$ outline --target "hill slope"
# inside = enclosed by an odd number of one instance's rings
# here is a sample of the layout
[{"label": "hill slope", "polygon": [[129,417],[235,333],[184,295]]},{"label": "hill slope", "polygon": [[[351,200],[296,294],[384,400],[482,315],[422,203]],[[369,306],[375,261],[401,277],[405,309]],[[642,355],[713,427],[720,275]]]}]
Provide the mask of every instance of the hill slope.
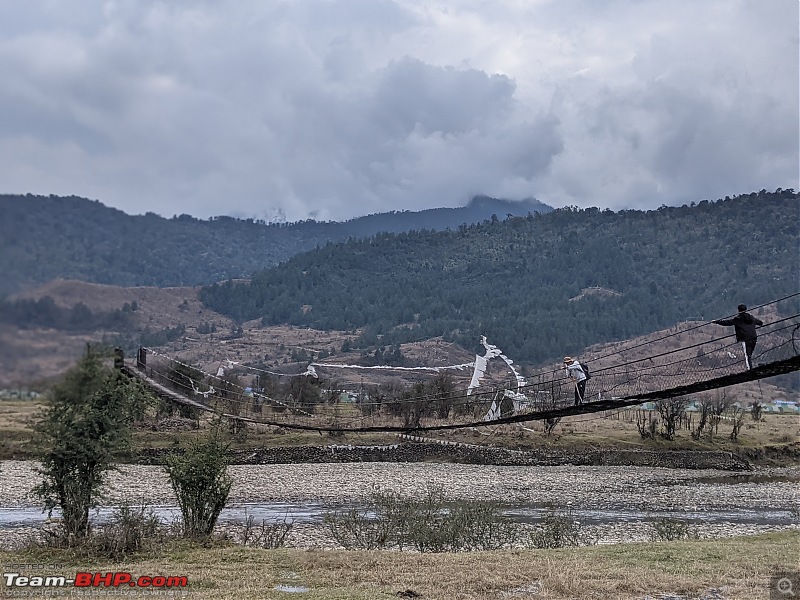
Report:
[{"label": "hill slope", "polygon": [[[374,362],[373,352],[366,357],[361,349],[341,350],[354,345],[361,331],[323,331],[284,325],[264,326],[257,320],[243,323],[240,331],[233,321],[203,306],[197,298],[198,288],[119,287],[64,280],[49,283],[21,296],[33,300],[51,298],[55,305],[66,308],[79,303],[96,312],[113,310],[125,303],[137,304],[125,331],[94,330],[69,330],[0,324],[0,387],[41,385],[63,374],[85,351],[86,343],[96,343],[104,339],[113,343],[126,340],[138,343],[138,334],[170,328],[182,331],[176,338],[146,345],[214,374],[221,362],[229,359],[244,364],[281,372],[303,371],[311,360],[327,363],[368,365]],[[595,371],[622,361],[641,358],[674,349],[674,345],[688,346],[705,341],[724,330],[711,328],[696,329],[697,322],[671,324],[669,328],[618,342],[597,345],[574,351],[583,360],[588,360]],[[478,340],[470,340],[470,350],[438,337],[399,345],[405,366],[442,366],[467,363],[473,360]],[[319,369],[324,378],[333,376],[341,387],[350,387],[391,382],[410,384],[419,375],[402,371],[346,369]],[[797,377],[785,376],[736,386],[731,392],[740,401],[782,399],[788,391],[797,389]],[[526,364],[499,340],[489,339],[497,343],[525,375],[552,368],[554,363]],[[490,361],[485,380],[507,381],[510,373],[503,360]],[[458,389],[466,388],[471,378],[471,370],[451,371]],[[754,311],[766,322],[776,317],[773,311]],[[131,357],[136,345],[128,348]]]},{"label": "hill slope", "polygon": [[371,235],[381,231],[397,232],[423,228],[436,229],[455,228],[460,224],[485,220],[495,213],[524,215],[531,211],[545,212],[553,209],[535,201],[513,202],[477,196],[467,207],[424,211],[377,214],[340,223],[307,221],[291,224],[272,224],[222,217],[204,221],[186,215],[165,219],[152,213],[134,217],[95,201],[77,197],[0,195],[0,295],[12,293],[59,278],[125,286],[178,286],[206,284],[232,277],[247,277],[255,271],[277,264],[300,252],[312,249],[327,242]]},{"label": "hill slope", "polygon": [[[301,254],[278,266],[255,275],[249,284],[226,283],[202,288],[201,299],[212,309],[238,320],[261,318],[264,325],[287,323],[324,330],[364,329],[357,346],[389,345],[440,336],[471,348],[483,333],[521,360],[536,363],[575,352],[588,345],[633,337],[693,317],[709,319],[730,315],[738,303],[757,305],[798,291],[798,195],[789,190],[755,193],[719,201],[653,211],[611,211],[563,209],[546,214],[460,227],[457,231],[381,234],[367,240],[352,240]],[[797,312],[793,305],[782,309]],[[590,293],[600,287],[605,293]]]}]

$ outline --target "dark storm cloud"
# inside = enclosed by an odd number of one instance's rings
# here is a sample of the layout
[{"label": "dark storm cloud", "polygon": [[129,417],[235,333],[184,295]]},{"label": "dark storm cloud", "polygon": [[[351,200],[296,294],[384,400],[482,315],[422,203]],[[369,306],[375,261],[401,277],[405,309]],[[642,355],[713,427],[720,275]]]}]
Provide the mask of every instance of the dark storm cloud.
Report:
[{"label": "dark storm cloud", "polygon": [[533,196],[554,205],[649,207],[774,187],[798,187],[798,4],[792,2],[545,0],[507,3],[467,2],[436,4],[411,0],[315,0],[292,2],[111,0],[101,3],[45,2],[0,2],[0,165],[4,191],[85,195],[132,212],[154,211],[163,214],[268,216],[281,212],[289,218],[343,218],[380,211],[457,205],[476,192],[514,198]]}]

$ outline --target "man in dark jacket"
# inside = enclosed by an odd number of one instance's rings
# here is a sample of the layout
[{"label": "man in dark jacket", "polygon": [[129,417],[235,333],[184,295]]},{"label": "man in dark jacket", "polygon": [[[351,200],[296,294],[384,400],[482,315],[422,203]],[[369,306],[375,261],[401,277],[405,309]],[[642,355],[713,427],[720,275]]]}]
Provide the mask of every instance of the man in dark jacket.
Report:
[{"label": "man in dark jacket", "polygon": [[738,305],[738,314],[731,319],[716,320],[712,323],[725,326],[734,326],[735,330],[736,340],[742,343],[746,365],[748,370],[752,368],[752,354],[756,345],[757,337],[756,326],[762,326],[763,322],[746,312],[748,308],[743,304]]}]

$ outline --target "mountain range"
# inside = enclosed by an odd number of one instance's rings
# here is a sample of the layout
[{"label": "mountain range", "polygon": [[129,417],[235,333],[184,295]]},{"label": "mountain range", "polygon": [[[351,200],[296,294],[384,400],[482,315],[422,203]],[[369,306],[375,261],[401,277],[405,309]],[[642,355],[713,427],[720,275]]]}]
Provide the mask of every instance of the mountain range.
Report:
[{"label": "mountain range", "polygon": [[552,208],[535,200],[514,202],[477,195],[467,206],[456,208],[439,208],[415,212],[406,211],[375,214],[342,222],[318,222],[311,220],[294,223],[268,224],[262,221],[224,217],[200,220],[184,214],[167,219],[153,213],[130,215],[96,201],[78,197],[41,196],[29,195],[0,195],[0,296],[31,288],[57,278],[126,286],[154,286],[165,287],[209,284],[223,279],[248,277],[254,272],[277,264],[296,254],[328,243],[385,232],[398,232],[423,229],[442,230],[499,216],[550,212]]},{"label": "mountain range", "polygon": [[[284,323],[321,330],[363,330],[355,347],[388,346],[440,336],[468,347],[485,334],[518,358],[534,364],[579,351],[589,345],[637,336],[691,318],[710,320],[730,315],[740,303],[754,306],[798,292],[799,271],[798,195],[792,190],[778,190],[649,211],[619,211],[566,208],[543,214],[493,219],[452,230],[386,233],[317,248],[254,275],[248,283],[229,281],[205,287],[199,295],[208,307],[239,321],[260,318],[264,326]],[[787,313],[798,312],[795,302],[780,307]]]},{"label": "mountain range", "polygon": [[[277,225],[225,218],[202,221],[183,214],[168,220],[153,214],[135,217],[82,198],[0,196],[0,256],[4,291],[29,291],[0,300],[0,327],[7,360],[32,360],[57,331],[70,335],[77,353],[86,341],[102,337],[125,346],[198,343],[219,344],[219,339],[256,336],[258,348],[278,330],[330,332],[317,352],[355,353],[373,362],[399,356],[424,340],[437,340],[470,353],[478,351],[482,334],[523,364],[535,365],[600,344],[634,338],[691,319],[710,320],[731,315],[740,302],[753,306],[796,293],[800,279],[800,201],[795,191],[778,189],[654,210],[553,209],[477,197],[466,208],[374,215],[344,223],[309,222]],[[290,346],[291,333],[270,355],[270,361],[304,360],[303,348]],[[110,283],[123,288],[38,285],[57,278]],[[777,305],[778,316],[800,313],[796,297]],[[134,285],[170,287],[165,296]],[[212,356],[211,345],[197,356]],[[94,295],[106,300],[93,305]]]}]

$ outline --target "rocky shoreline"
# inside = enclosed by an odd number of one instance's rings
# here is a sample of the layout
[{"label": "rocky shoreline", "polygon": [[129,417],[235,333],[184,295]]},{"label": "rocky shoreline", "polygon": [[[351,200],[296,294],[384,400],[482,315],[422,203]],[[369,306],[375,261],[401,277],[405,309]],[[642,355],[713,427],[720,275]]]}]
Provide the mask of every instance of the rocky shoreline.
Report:
[{"label": "rocky shoreline", "polygon": [[[365,446],[341,445],[274,447],[231,451],[231,464],[286,464],[379,462],[406,463],[435,461],[459,464],[508,466],[621,466],[681,469],[712,469],[730,471],[752,471],[753,467],[749,461],[730,452],[714,451],[667,450],[659,451],[612,449],[588,449],[542,448],[522,450],[448,442],[436,442],[405,436],[410,442],[387,445]],[[176,450],[162,449],[142,449],[131,459],[134,463],[145,465],[163,465],[166,455]]]},{"label": "rocky shoreline", "polygon": [[[449,500],[493,500],[508,506],[549,506],[607,513],[615,518],[594,526],[602,544],[648,539],[648,519],[658,515],[673,515],[693,521],[702,537],[741,535],[797,527],[797,521],[786,521],[791,510],[797,511],[797,483],[800,479],[800,466],[736,473],[715,469],[674,469],[634,466],[532,466],[465,464],[434,462],[374,462],[283,463],[279,464],[239,464],[229,467],[234,482],[227,506],[244,506],[262,503],[319,503],[333,509],[364,502],[376,488],[393,490],[410,497],[419,497],[432,485],[440,485]],[[175,497],[163,468],[157,465],[120,465],[119,471],[110,477],[106,503],[112,507],[126,501],[157,506],[176,506]],[[0,509],[38,506],[30,491],[37,481],[36,463],[28,461],[1,461],[0,466]],[[292,529],[289,545],[307,548],[327,548],[336,546],[320,526],[300,525]],[[5,528],[0,546],[9,547],[20,543],[30,528]],[[744,513],[751,515],[782,514],[781,521],[772,523],[768,517],[749,522],[737,522]]]}]

